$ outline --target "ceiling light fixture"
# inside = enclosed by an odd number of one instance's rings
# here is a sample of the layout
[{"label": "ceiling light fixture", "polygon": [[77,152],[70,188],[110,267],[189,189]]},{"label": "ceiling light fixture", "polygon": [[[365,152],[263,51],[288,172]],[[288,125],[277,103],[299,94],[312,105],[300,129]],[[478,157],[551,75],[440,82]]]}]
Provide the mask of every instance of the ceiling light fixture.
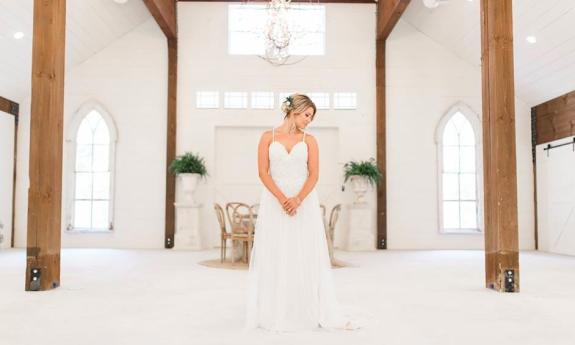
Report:
[{"label": "ceiling light fixture", "polygon": [[289,46],[293,41],[294,36],[290,26],[289,17],[289,13],[291,6],[291,0],[270,0],[266,7],[267,13],[267,20],[264,28],[265,46],[265,53],[261,58],[276,66],[283,65],[289,65],[297,63],[306,58],[306,55],[297,60],[293,61],[292,56],[288,53]]},{"label": "ceiling light fixture", "polygon": [[16,39],[22,39],[24,37],[24,33],[20,31],[19,32],[15,32],[13,36],[15,40]]},{"label": "ceiling light fixture", "polygon": [[537,42],[537,40],[535,36],[534,36],[531,35],[526,37],[526,41],[531,44],[533,44]]}]

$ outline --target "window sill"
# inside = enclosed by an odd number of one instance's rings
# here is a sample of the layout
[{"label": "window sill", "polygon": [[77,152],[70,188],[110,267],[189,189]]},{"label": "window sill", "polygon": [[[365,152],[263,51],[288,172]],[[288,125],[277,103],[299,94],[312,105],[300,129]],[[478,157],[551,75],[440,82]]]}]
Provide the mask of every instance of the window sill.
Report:
[{"label": "window sill", "polygon": [[457,234],[466,235],[483,235],[483,231],[482,231],[478,229],[450,229],[446,230],[440,230],[439,232],[440,234],[451,235],[459,235]]},{"label": "window sill", "polygon": [[89,234],[93,233],[100,234],[109,234],[114,232],[112,230],[98,229],[68,229],[64,232],[72,234]]}]

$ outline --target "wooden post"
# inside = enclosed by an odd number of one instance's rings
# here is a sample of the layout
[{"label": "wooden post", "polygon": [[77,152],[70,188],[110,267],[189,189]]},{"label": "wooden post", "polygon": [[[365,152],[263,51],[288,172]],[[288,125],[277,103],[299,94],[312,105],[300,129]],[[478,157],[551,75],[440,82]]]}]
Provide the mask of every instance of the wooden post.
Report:
[{"label": "wooden post", "polygon": [[33,20],[32,78],[29,175],[30,183],[28,194],[27,261],[25,290],[46,290],[58,287],[60,283],[61,210],[62,174],[63,116],[64,86],[66,0],[35,0]]},{"label": "wooden post", "polygon": [[386,100],[385,77],[385,48],[386,42],[383,38],[376,40],[376,138],[377,154],[376,158],[378,167],[382,173],[382,179],[380,183],[377,187],[377,240],[376,247],[379,249],[387,249],[387,211],[386,164]]},{"label": "wooden post", "polygon": [[176,151],[177,115],[177,59],[178,51],[177,22],[177,4],[176,0],[144,0],[144,3],[164,33],[167,39],[168,51],[168,89],[167,112],[167,136],[166,159],[166,177],[165,212],[165,227],[164,248],[174,248],[175,226],[175,177],[167,170],[171,162],[175,157]]},{"label": "wooden post", "polygon": [[377,3],[376,34],[376,147],[377,165],[382,173],[382,179],[377,188],[377,240],[376,247],[379,249],[387,249],[387,188],[386,183],[387,179],[386,150],[386,85],[385,64],[386,40],[390,34],[409,4],[411,0],[381,0]]},{"label": "wooden post", "polygon": [[500,292],[519,292],[518,227],[517,214],[517,194],[514,87],[512,6],[512,0],[481,0],[482,85],[483,105],[484,198],[485,210],[485,260],[486,286]]},{"label": "wooden post", "polygon": [[[178,51],[177,38],[168,38],[168,99],[167,122],[167,145],[166,149],[167,167],[175,157],[176,153],[177,112],[176,110],[177,104],[177,57]],[[166,171],[166,190],[165,213],[165,248],[174,248],[175,226],[175,176]]]}]

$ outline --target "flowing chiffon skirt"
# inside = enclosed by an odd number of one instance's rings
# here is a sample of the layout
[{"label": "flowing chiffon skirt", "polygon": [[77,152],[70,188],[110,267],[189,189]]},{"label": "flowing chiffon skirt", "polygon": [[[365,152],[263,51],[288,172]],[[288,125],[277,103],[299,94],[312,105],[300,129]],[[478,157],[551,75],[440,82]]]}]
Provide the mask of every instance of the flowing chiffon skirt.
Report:
[{"label": "flowing chiffon skirt", "polygon": [[[293,216],[287,215],[275,197],[264,187],[262,191],[255,229],[255,238],[250,260],[248,278],[248,295],[246,328],[261,328],[278,331],[287,331],[320,328],[349,328],[347,321],[342,315],[336,297],[326,239],[318,196],[315,187],[302,202]],[[294,195],[299,191],[305,180],[276,181],[277,185],[287,195]]]}]

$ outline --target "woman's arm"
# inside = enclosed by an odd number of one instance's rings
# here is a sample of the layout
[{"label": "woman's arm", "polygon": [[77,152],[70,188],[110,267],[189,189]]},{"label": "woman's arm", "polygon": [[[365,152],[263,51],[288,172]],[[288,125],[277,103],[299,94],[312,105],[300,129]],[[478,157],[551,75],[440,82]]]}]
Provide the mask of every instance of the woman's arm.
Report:
[{"label": "woman's arm", "polygon": [[287,199],[283,193],[277,186],[271,177],[269,173],[269,147],[271,140],[271,132],[267,131],[262,134],[258,147],[258,166],[259,176],[265,187],[277,198],[280,203]]},{"label": "woman's arm", "polygon": [[291,215],[295,214],[295,211],[299,206],[303,200],[311,191],[315,186],[318,180],[319,174],[319,155],[317,142],[313,136],[307,134],[306,139],[306,144],[308,147],[308,176],[304,184],[298,194],[295,196],[285,199],[282,203],[283,208]]},{"label": "woman's arm", "polygon": [[300,202],[308,195],[315,186],[318,180],[319,176],[319,152],[318,145],[316,139],[312,136],[308,134],[305,141],[308,146],[308,177],[301,190],[296,196]]}]

